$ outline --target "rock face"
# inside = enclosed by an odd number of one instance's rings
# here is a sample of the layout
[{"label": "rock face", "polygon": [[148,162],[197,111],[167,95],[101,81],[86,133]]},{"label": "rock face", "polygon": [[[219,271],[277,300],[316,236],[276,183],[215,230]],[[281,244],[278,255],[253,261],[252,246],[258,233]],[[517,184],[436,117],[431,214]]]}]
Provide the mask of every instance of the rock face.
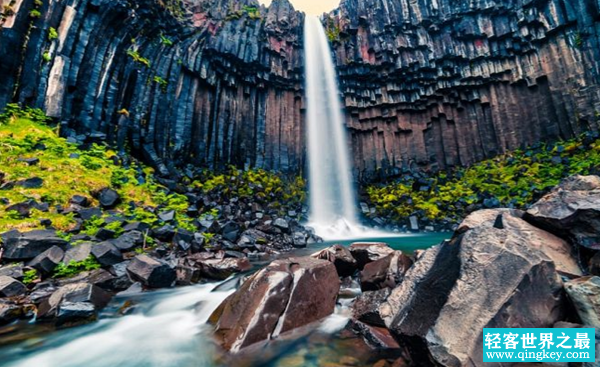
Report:
[{"label": "rock face", "polygon": [[531,222],[554,233],[570,239],[579,245],[591,249],[600,250],[600,178],[596,176],[573,176],[563,182],[550,193],[532,206],[527,212],[525,218]]},{"label": "rock face", "polygon": [[551,258],[539,249],[527,232],[507,226],[503,229],[492,226],[497,220],[493,219],[470,229],[457,237],[450,243],[446,243],[425,252],[407,273],[403,281],[379,308],[380,315],[388,328],[401,338],[412,341],[415,348],[423,348],[423,355],[429,354],[438,363],[445,366],[482,365],[482,327],[551,327],[556,321],[561,321],[565,310],[562,281],[555,271],[555,266]]},{"label": "rock face", "polygon": [[[49,115],[66,122],[75,130],[106,137],[122,148],[127,143],[164,173],[187,163],[217,167],[235,164],[298,172],[304,167],[304,113],[302,31],[304,15],[295,11],[287,0],[274,0],[267,9],[254,0],[226,1],[193,0],[165,1],[139,0],[132,7],[126,0],[83,0],[76,2],[16,2],[0,24],[0,76],[0,108],[12,101],[44,108]],[[367,176],[379,169],[384,175],[415,166],[442,167],[468,163],[543,139],[567,138],[588,129],[597,130],[599,64],[598,3],[566,0],[482,0],[469,2],[409,0],[346,0],[324,20],[333,42],[357,172]],[[48,37],[50,27],[56,29],[58,37]],[[28,16],[33,9],[40,12],[40,18]]]},{"label": "rock face", "polygon": [[215,335],[220,345],[225,349],[235,352],[256,343],[277,337],[281,334],[321,319],[331,314],[334,310],[340,283],[335,267],[331,262],[307,257],[275,261],[251,277],[233,294],[224,301],[215,312],[211,319],[217,319]]},{"label": "rock face", "polygon": [[565,283],[565,289],[575,308],[579,317],[584,324],[592,327],[599,328],[600,324],[600,278],[596,276],[590,277],[582,277]]}]

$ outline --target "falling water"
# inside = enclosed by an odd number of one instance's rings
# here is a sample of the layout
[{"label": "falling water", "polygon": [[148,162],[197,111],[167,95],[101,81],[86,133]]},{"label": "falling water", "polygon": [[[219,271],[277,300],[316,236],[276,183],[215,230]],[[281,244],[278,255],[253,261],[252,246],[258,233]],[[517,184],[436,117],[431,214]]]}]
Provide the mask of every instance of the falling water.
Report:
[{"label": "falling water", "polygon": [[308,127],[309,170],[310,180],[310,222],[321,236],[332,238],[350,236],[357,228],[356,200],[351,172],[349,154],[340,99],[335,70],[327,37],[320,20],[316,17],[307,16],[305,22],[305,56]]}]

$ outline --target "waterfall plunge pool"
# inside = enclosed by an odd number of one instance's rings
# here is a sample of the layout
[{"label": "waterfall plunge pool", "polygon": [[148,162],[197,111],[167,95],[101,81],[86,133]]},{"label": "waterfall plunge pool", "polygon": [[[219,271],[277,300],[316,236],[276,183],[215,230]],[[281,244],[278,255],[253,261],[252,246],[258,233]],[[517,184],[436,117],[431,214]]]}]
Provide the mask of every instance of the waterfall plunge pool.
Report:
[{"label": "waterfall plunge pool", "polygon": [[[284,340],[273,341],[263,347],[233,356],[219,352],[211,338],[211,326],[206,323],[211,313],[237,286],[243,276],[238,276],[228,281],[162,290],[118,295],[101,314],[99,321],[81,326],[57,330],[44,324],[21,322],[0,328],[0,358],[3,366],[68,367],[157,367],[270,366],[277,367],[338,365],[371,366],[385,356],[372,349],[361,339],[345,328],[350,313],[349,306],[352,300],[340,298],[335,314]],[[448,238],[449,234],[430,233],[380,238],[359,239],[363,242],[385,242],[395,249],[410,253],[418,249],[426,249]],[[282,256],[305,256],[336,243],[347,245],[356,241],[347,240],[315,244],[305,249],[300,249]]]}]

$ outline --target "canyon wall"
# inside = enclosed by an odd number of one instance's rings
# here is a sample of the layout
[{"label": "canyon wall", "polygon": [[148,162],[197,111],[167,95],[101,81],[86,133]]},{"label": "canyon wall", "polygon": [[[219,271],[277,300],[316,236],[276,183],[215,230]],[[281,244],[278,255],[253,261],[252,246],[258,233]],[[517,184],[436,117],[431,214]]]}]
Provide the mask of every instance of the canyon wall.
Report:
[{"label": "canyon wall", "polygon": [[[287,0],[275,0],[267,9],[253,0],[1,0],[3,13],[0,30],[0,108],[11,101],[45,109],[49,115],[67,123],[79,133],[102,132],[112,141],[153,162],[164,175],[188,164],[218,168],[230,164],[296,172],[304,170],[303,14],[295,11]],[[463,165],[538,141],[571,137],[584,131],[597,130],[600,113],[600,2],[596,0],[344,0],[339,8],[323,18],[334,49],[346,111],[357,176],[392,175],[417,167],[434,169]]]}]

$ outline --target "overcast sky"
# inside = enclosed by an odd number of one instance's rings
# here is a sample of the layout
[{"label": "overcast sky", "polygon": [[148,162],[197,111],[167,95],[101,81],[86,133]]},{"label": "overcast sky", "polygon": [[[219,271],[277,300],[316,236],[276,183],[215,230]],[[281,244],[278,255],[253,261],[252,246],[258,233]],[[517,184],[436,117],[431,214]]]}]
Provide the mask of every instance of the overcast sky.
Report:
[{"label": "overcast sky", "polygon": [[[307,13],[307,14],[320,15],[325,12],[328,12],[336,8],[339,4],[341,0],[290,0],[296,10],[303,11]],[[258,1],[268,6],[271,2],[271,0],[260,0]]]}]

